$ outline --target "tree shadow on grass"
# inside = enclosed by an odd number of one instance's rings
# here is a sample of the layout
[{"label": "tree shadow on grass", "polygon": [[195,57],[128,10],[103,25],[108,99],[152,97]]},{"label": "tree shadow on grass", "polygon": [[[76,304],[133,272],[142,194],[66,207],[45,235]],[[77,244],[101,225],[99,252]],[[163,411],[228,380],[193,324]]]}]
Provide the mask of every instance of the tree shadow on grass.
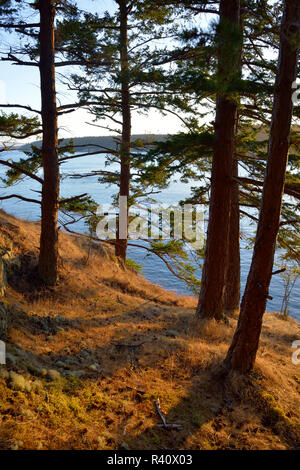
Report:
[{"label": "tree shadow on grass", "polygon": [[[68,381],[69,372],[85,372],[77,381],[63,384],[65,391],[69,387],[73,394],[85,387],[96,389],[106,397],[104,404],[91,401],[89,405],[91,413],[96,411],[98,420],[108,420],[107,432],[114,436],[114,445],[117,449],[124,440],[130,449],[250,449],[252,444],[246,434],[257,432],[251,424],[251,418],[256,412],[264,422],[260,426],[262,430],[268,428],[275,433],[277,428],[278,439],[288,448],[294,448],[297,444],[296,438],[292,438],[292,431],[287,431],[287,422],[284,417],[277,417],[281,424],[285,424],[285,430],[274,422],[273,410],[265,404],[260,411],[255,404],[254,395],[259,393],[259,384],[256,380],[225,383],[215,380],[212,363],[203,368],[199,356],[199,367],[192,367],[184,362],[184,354],[174,370],[168,369],[167,359],[170,355],[175,358],[179,357],[183,347],[182,341],[188,341],[188,330],[183,328],[178,337],[172,338],[167,336],[168,325],[157,317],[153,317],[153,325],[149,316],[149,305],[138,310],[126,311],[126,316],[118,315],[110,320],[118,326],[106,340],[89,348],[80,342],[90,335],[89,329],[100,327],[99,334],[105,331],[104,319],[100,317],[62,319],[70,322],[64,326],[66,335],[72,333],[76,336],[67,337],[69,344],[59,344],[59,348],[52,348],[49,342],[49,352],[36,354],[32,348],[18,347],[16,364],[12,364],[12,369],[17,371],[24,370],[34,379],[39,377],[40,369],[54,369],[59,371],[64,380]],[[35,336],[45,333],[37,317],[21,312],[19,317],[15,319],[17,328],[22,328],[26,338],[28,334]],[[158,426],[162,424],[154,403],[159,398],[167,423],[183,425],[180,429],[171,429]],[[53,328],[53,345],[63,341],[57,328],[57,318],[53,317],[54,323],[46,327]],[[178,327],[188,323],[188,313],[183,311],[178,313],[174,325]],[[122,429],[116,430],[110,422],[112,413],[121,414]],[[64,448],[76,448],[78,441],[74,443],[73,432],[64,443]],[[119,404],[117,412],[109,409],[111,392]],[[7,442],[12,438],[15,430],[7,427],[3,431]],[[122,401],[131,409],[129,414],[122,410]],[[99,370],[90,370],[90,364],[99,363]],[[131,412],[135,413],[135,423],[130,425]],[[147,380],[144,388],[143,377]],[[79,432],[77,423],[75,434]],[[171,309],[166,318],[172,314]]]},{"label": "tree shadow on grass", "polygon": [[[186,391],[186,395],[181,397],[164,415],[167,424],[178,424],[182,426],[178,429],[174,429],[162,426],[162,421],[157,412],[157,424],[146,429],[142,433],[134,432],[128,434],[125,439],[130,449],[147,450],[248,450],[281,449],[298,450],[300,445],[300,429],[284,415],[284,413],[265,397],[256,378],[250,377],[239,377],[238,381],[234,377],[229,377],[223,382],[215,378],[214,370],[206,369],[199,378],[191,378],[190,384]],[[161,390],[160,401],[163,407],[164,397],[167,403],[168,394]]]}]

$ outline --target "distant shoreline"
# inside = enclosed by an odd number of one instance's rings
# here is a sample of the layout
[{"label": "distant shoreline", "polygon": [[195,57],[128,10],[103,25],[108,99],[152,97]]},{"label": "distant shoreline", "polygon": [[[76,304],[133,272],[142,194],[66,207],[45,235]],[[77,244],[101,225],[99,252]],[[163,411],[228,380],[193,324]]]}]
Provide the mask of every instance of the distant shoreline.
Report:
[{"label": "distant shoreline", "polygon": [[[68,138],[60,139],[60,147],[73,143],[74,147],[86,146],[89,151],[95,151],[101,147],[105,147],[108,149],[116,149],[118,144],[118,140],[121,137],[117,134],[112,136],[91,136]],[[134,149],[134,142],[139,141],[137,148],[141,148],[141,140],[147,145],[151,145],[154,141],[164,141],[168,138],[168,134],[136,134],[132,136],[132,146]],[[37,141],[16,146],[15,149],[21,151],[27,151],[31,150],[31,144],[41,148],[42,143],[42,139]]]}]

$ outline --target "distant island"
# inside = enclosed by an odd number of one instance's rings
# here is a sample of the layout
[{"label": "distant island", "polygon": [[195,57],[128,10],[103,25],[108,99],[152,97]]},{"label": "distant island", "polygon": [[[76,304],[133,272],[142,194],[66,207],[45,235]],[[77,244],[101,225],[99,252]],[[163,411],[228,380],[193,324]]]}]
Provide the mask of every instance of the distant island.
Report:
[{"label": "distant island", "polygon": [[[87,151],[95,151],[101,147],[105,147],[111,149],[116,148],[120,135],[114,135],[112,136],[90,136],[69,138],[59,139],[59,146],[61,147],[73,142],[74,147],[87,146]],[[132,147],[134,148],[135,144],[139,142],[139,147],[142,140],[146,146],[156,141],[163,141],[167,139],[169,135],[163,134],[137,134],[132,136]],[[31,149],[31,145],[42,146],[42,141],[38,139],[38,141],[27,143],[18,147],[18,150],[24,151],[28,151]]]}]

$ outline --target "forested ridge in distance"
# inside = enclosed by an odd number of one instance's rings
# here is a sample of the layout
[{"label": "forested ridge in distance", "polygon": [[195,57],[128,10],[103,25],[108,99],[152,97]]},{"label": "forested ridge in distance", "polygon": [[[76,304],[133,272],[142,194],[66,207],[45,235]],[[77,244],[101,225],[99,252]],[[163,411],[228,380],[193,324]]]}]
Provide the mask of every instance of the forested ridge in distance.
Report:
[{"label": "forested ridge in distance", "polygon": [[[71,141],[76,149],[76,146],[87,145],[87,150],[92,151],[97,150],[98,146],[102,146],[114,149],[120,136],[116,135],[114,136],[95,136],[75,137],[62,139],[62,142],[59,144],[62,146]],[[141,140],[145,143],[145,149],[147,146],[155,141],[163,141],[167,139],[167,135],[143,134],[132,135],[132,141]],[[16,148],[23,151],[27,151],[31,149],[31,145],[33,144],[39,147],[43,146],[42,145],[42,141],[36,141],[30,144],[20,145]]]}]

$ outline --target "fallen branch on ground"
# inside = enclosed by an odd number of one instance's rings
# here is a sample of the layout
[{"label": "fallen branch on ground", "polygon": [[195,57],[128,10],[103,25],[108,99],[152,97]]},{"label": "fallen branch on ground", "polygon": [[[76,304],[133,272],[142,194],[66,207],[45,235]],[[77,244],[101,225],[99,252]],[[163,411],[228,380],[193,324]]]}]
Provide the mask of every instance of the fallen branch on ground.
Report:
[{"label": "fallen branch on ground", "polygon": [[158,398],[155,402],[155,404],[157,412],[161,419],[163,424],[159,424],[156,426],[163,427],[169,429],[178,429],[182,428],[182,425],[178,424],[168,424],[166,421],[166,419],[163,414],[160,407],[160,402]]}]

